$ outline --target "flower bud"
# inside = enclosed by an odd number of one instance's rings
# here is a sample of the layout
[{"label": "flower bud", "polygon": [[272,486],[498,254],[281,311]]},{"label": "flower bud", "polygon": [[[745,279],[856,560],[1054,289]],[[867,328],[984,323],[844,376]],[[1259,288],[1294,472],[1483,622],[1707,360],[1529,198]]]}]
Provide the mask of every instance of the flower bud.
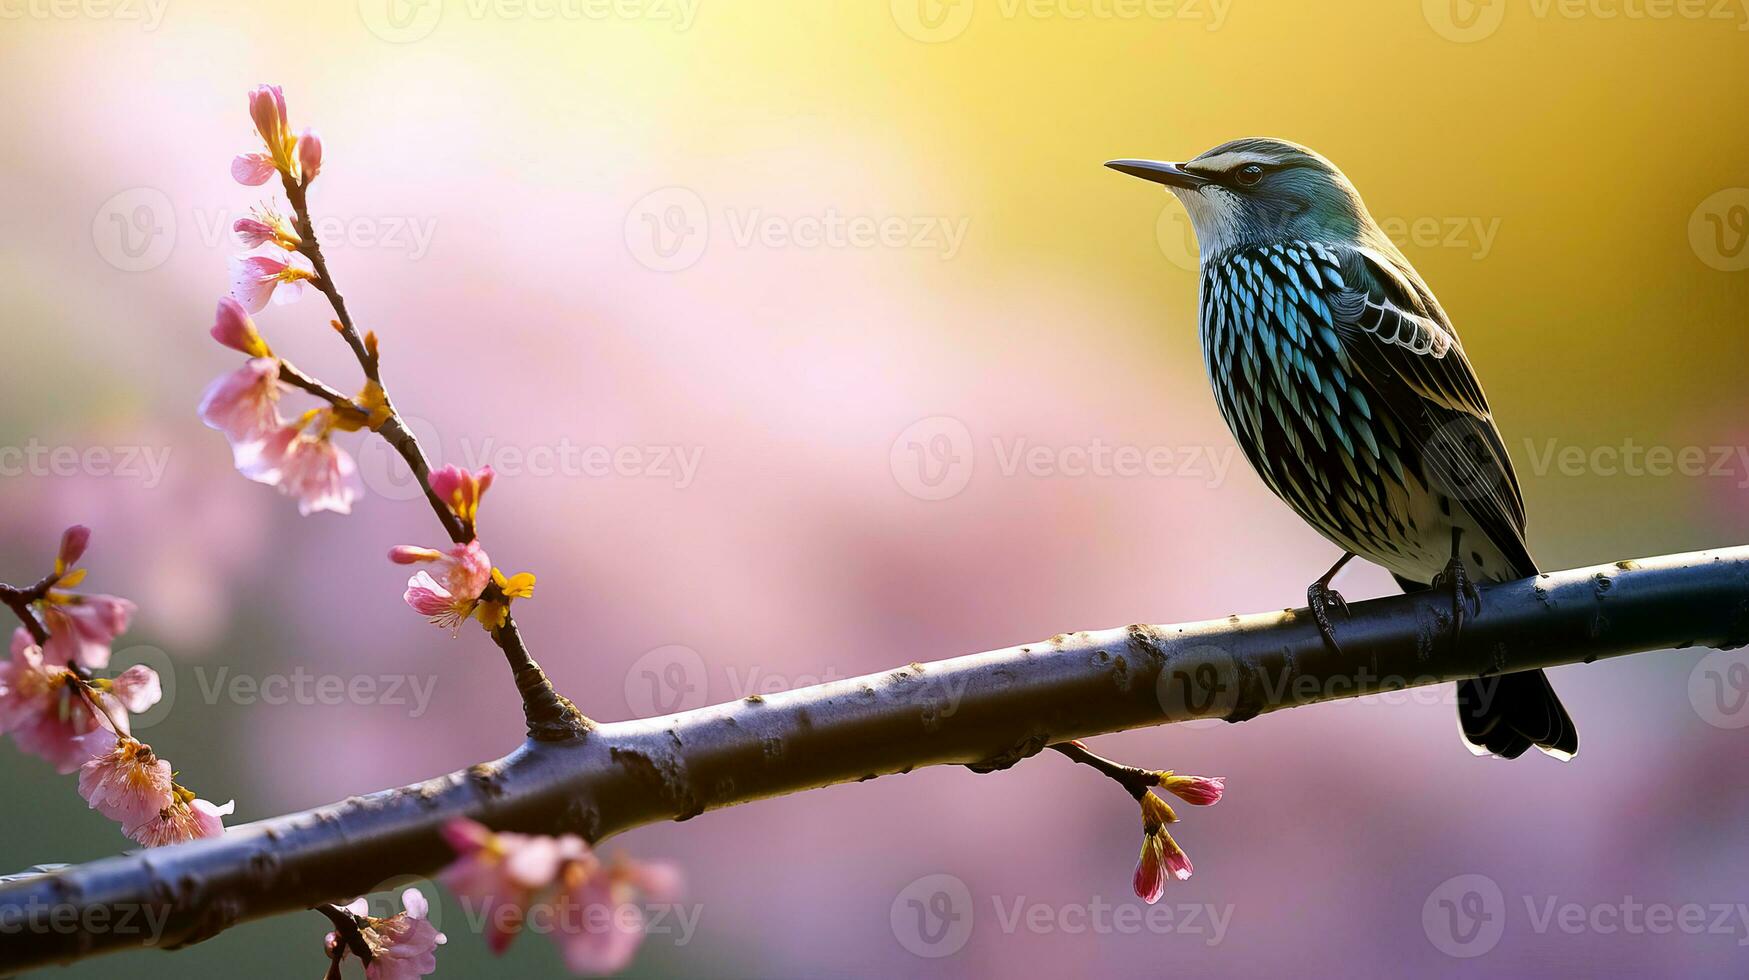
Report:
[{"label": "flower bud", "polygon": [[214,324],[210,332],[215,340],[227,347],[257,358],[270,356],[271,352],[258,332],[249,315],[235,298],[225,296],[218,301]]},{"label": "flower bud", "polygon": [[297,152],[301,173],[306,183],[314,179],[320,170],[322,159],[322,144],[320,138],[313,130],[306,128],[297,140]]}]

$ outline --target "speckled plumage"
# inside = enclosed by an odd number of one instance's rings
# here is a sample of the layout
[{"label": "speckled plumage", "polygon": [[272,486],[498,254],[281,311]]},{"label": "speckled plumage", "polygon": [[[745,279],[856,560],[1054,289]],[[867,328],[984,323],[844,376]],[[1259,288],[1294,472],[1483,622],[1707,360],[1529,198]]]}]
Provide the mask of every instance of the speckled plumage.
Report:
[{"label": "speckled plumage", "polygon": [[1483,579],[1508,579],[1536,572],[1522,540],[1523,506],[1507,455],[1455,336],[1439,321],[1440,314],[1405,295],[1391,296],[1378,266],[1403,275],[1389,254],[1349,245],[1292,239],[1282,242],[1236,245],[1204,260],[1201,287],[1201,332],[1208,372],[1222,414],[1257,473],[1296,513],[1340,546],[1417,583],[1430,582],[1450,557],[1451,529],[1461,525],[1469,534],[1467,561]]},{"label": "speckled plumage", "polygon": [[[1525,508],[1513,467],[1483,392],[1451,322],[1419,275],[1373,220],[1352,184],[1331,162],[1307,148],[1277,139],[1244,139],[1221,145],[1182,165],[1123,159],[1108,166],[1167,186],[1189,211],[1201,251],[1200,329],[1208,372],[1221,413],[1254,469],[1274,493],[1334,544],[1389,569],[1407,591],[1429,588],[1456,558],[1468,575],[1497,582],[1532,575],[1538,570],[1525,545]],[[1577,732],[1543,674],[1539,671],[1461,683],[1458,689],[1462,732],[1473,750],[1513,758],[1534,745],[1561,759],[1577,753]]]}]

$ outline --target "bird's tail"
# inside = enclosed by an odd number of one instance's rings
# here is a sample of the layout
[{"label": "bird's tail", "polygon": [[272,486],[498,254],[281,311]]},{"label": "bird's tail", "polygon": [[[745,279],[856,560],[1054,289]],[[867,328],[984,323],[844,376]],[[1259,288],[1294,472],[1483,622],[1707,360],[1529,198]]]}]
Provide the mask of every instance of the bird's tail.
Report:
[{"label": "bird's tail", "polygon": [[1459,722],[1463,738],[1473,753],[1509,759],[1517,758],[1533,745],[1549,756],[1567,762],[1578,752],[1578,732],[1542,669],[1458,682],[1457,688]]},{"label": "bird's tail", "polygon": [[[1541,669],[1463,681],[1457,683],[1458,714],[1462,736],[1472,753],[1514,760],[1533,746],[1557,760],[1568,761],[1578,754],[1578,730]],[[1406,592],[1424,591],[1431,586],[1397,579]]]}]

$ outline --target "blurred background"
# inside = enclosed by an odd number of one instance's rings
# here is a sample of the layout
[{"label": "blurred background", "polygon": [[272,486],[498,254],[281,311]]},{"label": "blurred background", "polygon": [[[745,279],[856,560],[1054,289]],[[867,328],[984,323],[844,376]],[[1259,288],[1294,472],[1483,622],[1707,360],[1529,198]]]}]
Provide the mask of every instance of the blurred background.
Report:
[{"label": "blurred background", "polygon": [[[1251,475],[1214,410],[1196,337],[1194,251],[1182,211],[1163,191],[1100,168],[1112,156],[1182,159],[1238,135],[1276,135],[1313,145],[1345,169],[1459,324],[1525,482],[1533,552],[1552,569],[1749,540],[1744,312],[1749,290],[1749,134],[1727,106],[1749,83],[1749,13],[1735,5],[1209,0],[926,0],[730,3],[713,0],[326,0],[241,7],[188,0],[0,0],[6,140],[0,142],[0,580],[34,581],[70,521],[94,527],[88,587],[140,603],[116,663],[151,662],[165,674],[167,702],[140,723],[186,784],[250,821],[457,769],[514,748],[521,720],[499,653],[474,629],[453,639],[405,609],[389,545],[442,543],[440,528],[383,450],[349,435],[368,489],[351,516],[313,515],[233,473],[224,440],[194,416],[202,386],[237,360],[205,336],[226,277],[230,222],[267,195],[228,178],[230,157],[257,148],[244,93],[261,81],[284,85],[294,127],[320,131],[327,157],[311,197],[336,281],[382,345],[389,388],[439,461],[498,469],[481,528],[496,563],[541,581],[518,617],[537,658],[590,716],[622,719],[1126,622],[1179,622],[1294,605],[1336,554]],[[634,975],[836,976],[1336,974],[1737,974],[1748,942],[1749,709],[1743,656],[1681,651],[1553,672],[1586,743],[1575,763],[1475,761],[1458,742],[1449,689],[1303,708],[1239,726],[1183,725],[1094,740],[1093,748],[1133,763],[1228,776],[1228,800],[1180,825],[1198,872],[1145,917],[1128,884],[1140,841],[1135,805],[1089,770],[1046,756],[994,776],[941,768],[749,805],[623,836],[608,847],[682,863],[697,928],[650,936]],[[129,844],[42,762],[0,748],[2,869],[97,858]],[[317,976],[326,921],[302,913],[244,926],[182,953],[134,952],[70,968],[68,977]],[[347,391],[359,378],[316,296],[256,318],[277,350]],[[559,975],[551,943],[525,936],[498,965],[447,898],[438,976]],[[1384,572],[1355,565],[1337,583],[1351,600],[1394,591]],[[953,901],[940,929],[910,917],[940,893]],[[1704,908],[1699,930],[1642,911]]]}]

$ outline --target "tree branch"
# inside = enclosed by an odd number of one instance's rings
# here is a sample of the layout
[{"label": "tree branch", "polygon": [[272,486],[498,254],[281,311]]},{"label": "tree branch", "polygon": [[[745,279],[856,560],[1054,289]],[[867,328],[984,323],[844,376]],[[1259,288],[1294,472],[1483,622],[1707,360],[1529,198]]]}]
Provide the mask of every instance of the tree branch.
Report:
[{"label": "tree branch", "polygon": [[[432,489],[430,464],[414,433],[404,422],[381,380],[379,351],[374,333],[361,335],[330,272],[315,231],[307,198],[309,180],[281,171],[282,186],[293,209],[299,252],[309,260],[316,277],[310,284],[326,298],[338,318],[334,323],[369,381],[380,395],[387,416],[375,430],[400,456],[423,491],[426,500],[454,543],[463,545],[475,539],[476,530],[471,519],[463,520]],[[561,741],[578,738],[594,724],[567,699],[558,693],[528,652],[501,589],[493,583],[482,598],[506,602],[503,625],[489,633],[504,654],[523,702],[528,734],[533,741]],[[281,380],[328,402],[337,411],[370,415],[358,403],[280,359]]]},{"label": "tree branch", "polygon": [[429,874],[454,858],[438,832],[444,821],[466,815],[499,829],[547,833],[577,832],[594,842],[630,828],[778,795],[940,764],[1002,769],[1051,745],[1097,734],[1209,716],[1240,722],[1275,710],[1410,687],[1671,648],[1739,646],[1749,641],[1749,546],[1547,574],[1517,582],[1482,586],[1482,613],[1466,620],[1457,649],[1444,639],[1449,597],[1430,592],[1354,603],[1352,617],[1338,622],[1342,654],[1327,649],[1310,614],[1297,610],[1173,626],[1142,626],[1062,635],[1040,642],[654,718],[600,725],[571,740],[530,741],[506,758],[421,783],[228,830],[225,836],[105,859],[0,885],[0,923],[11,932],[0,946],[0,974],[144,943],[149,935],[67,927],[66,923],[114,922],[120,910],[150,910],[166,924],[160,944],[173,946],[204,939],[242,921],[350,898],[397,874]]}]

